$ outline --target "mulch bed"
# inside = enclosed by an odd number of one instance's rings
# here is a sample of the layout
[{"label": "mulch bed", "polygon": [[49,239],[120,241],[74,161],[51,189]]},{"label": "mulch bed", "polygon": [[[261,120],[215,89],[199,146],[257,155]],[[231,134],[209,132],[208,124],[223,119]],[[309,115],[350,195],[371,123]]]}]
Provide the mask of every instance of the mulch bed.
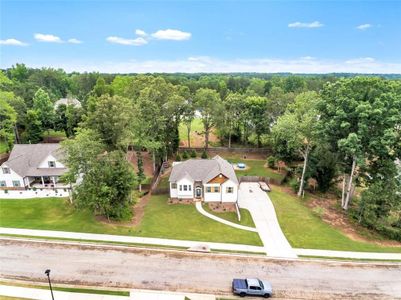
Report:
[{"label": "mulch bed", "polygon": [[236,212],[236,209],[235,204],[231,203],[219,203],[217,202],[215,203],[211,202],[213,203],[208,203],[208,206],[211,211],[219,213],[224,212]]}]

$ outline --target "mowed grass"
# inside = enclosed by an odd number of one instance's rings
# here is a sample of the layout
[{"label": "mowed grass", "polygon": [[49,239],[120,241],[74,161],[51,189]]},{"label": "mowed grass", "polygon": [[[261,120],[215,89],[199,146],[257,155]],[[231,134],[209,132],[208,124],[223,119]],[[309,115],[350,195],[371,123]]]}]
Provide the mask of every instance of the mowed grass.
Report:
[{"label": "mowed grass", "polygon": [[6,143],[2,141],[0,141],[0,154],[6,153],[6,152],[8,148]]},{"label": "mowed grass", "polygon": [[238,221],[237,213],[235,212],[216,212],[212,210],[207,206],[209,205],[203,205],[203,208],[208,212],[216,216],[231,222],[242,225],[255,228],[255,224],[254,223],[251,215],[249,211],[246,209],[241,208],[240,211],[241,217],[241,221]]},{"label": "mowed grass", "polygon": [[226,158],[229,162],[234,163],[238,163],[240,162],[245,164],[249,168],[245,170],[235,170],[237,176],[256,176],[267,177],[279,180],[283,179],[284,175],[264,166],[266,162],[267,161],[261,160],[256,160],[232,158]]},{"label": "mowed grass", "polygon": [[302,200],[285,192],[278,187],[275,186],[269,195],[274,205],[280,225],[285,235],[292,247],[297,248],[325,249],[330,250],[373,252],[392,252],[401,253],[401,247],[385,247],[372,243],[355,241],[350,239],[337,229],[323,221],[308,208],[303,202],[308,200]]},{"label": "mowed grass", "polygon": [[259,237],[256,233],[233,228],[210,219],[197,212],[194,205],[185,205],[181,204],[171,205],[167,204],[167,195],[152,196],[145,210],[145,214],[141,223],[136,228],[130,224],[110,223],[99,222],[88,210],[76,210],[65,199],[57,198],[45,198],[21,200],[0,200],[0,226],[5,227],[38,229],[79,232],[98,233],[176,239],[256,245],[262,245]]}]

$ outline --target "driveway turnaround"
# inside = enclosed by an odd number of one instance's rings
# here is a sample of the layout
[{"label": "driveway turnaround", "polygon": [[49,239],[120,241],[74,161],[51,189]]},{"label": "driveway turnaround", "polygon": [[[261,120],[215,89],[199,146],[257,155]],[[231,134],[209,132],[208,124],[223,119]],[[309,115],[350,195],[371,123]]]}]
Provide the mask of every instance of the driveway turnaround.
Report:
[{"label": "driveway turnaround", "polygon": [[[222,294],[229,295],[231,291],[231,282],[233,278],[256,277],[272,282],[274,298],[294,299],[401,299],[401,264],[393,263],[368,263],[307,260],[273,259],[261,256],[184,252],[186,251],[141,249],[133,247],[115,246],[83,245],[78,243],[21,241],[10,240],[0,240],[0,277],[7,279],[39,281],[45,281],[43,270],[47,268],[51,269],[53,283],[91,286],[114,287],[129,289],[145,289],[199,293]],[[233,298],[225,296],[220,298]]]},{"label": "driveway turnaround", "polygon": [[245,208],[249,210],[251,214],[260,237],[263,243],[268,256],[288,258],[296,258],[297,256],[295,252],[291,247],[284,235],[281,229],[277,219],[273,204],[272,203],[266,192],[261,190],[258,183],[250,182],[244,182],[240,184],[238,197],[239,197],[238,203],[240,208]]}]

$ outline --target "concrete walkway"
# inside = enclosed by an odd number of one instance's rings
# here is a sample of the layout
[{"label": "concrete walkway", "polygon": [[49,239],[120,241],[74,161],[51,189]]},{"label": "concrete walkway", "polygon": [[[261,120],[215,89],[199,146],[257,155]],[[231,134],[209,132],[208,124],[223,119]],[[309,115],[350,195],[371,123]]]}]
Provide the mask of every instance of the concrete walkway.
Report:
[{"label": "concrete walkway", "polygon": [[[0,295],[2,296],[15,297],[27,299],[44,300],[51,300],[51,294],[50,290],[44,289],[40,289],[21,287],[14,286],[0,285]],[[96,294],[80,293],[57,291],[53,291],[55,299],[60,300],[129,300],[131,297],[123,296],[106,295]]]},{"label": "concrete walkway", "polygon": [[267,254],[274,257],[292,258],[296,258],[297,255],[288,242],[281,229],[277,219],[273,204],[272,203],[266,192],[261,190],[258,183],[250,182],[242,182],[240,185],[238,198],[239,197],[238,203],[241,208],[245,208],[249,210],[252,216],[254,222]]},{"label": "concrete walkway", "polygon": [[198,212],[207,217],[216,221],[235,228],[249,231],[254,232],[258,232],[256,228],[251,227],[238,224],[231,222],[216,216],[204,210],[201,202],[197,201],[199,202],[196,202],[196,208],[198,211]]},{"label": "concrete walkway", "polygon": [[38,237],[45,237],[71,239],[77,240],[92,241],[114,242],[138,244],[151,245],[156,245],[187,248],[196,248],[200,246],[207,245],[212,250],[220,250],[256,253],[265,253],[265,247],[239,244],[219,243],[195,241],[152,238],[144,237],[124,236],[103,234],[81,233],[75,232],[55,231],[43,230],[21,229],[0,227],[0,234],[16,235],[20,235]]},{"label": "concrete walkway", "polygon": [[332,250],[307,249],[293,249],[297,255],[308,256],[324,257],[339,258],[359,259],[378,260],[401,260],[401,253],[386,253],[364,252],[338,251]]}]

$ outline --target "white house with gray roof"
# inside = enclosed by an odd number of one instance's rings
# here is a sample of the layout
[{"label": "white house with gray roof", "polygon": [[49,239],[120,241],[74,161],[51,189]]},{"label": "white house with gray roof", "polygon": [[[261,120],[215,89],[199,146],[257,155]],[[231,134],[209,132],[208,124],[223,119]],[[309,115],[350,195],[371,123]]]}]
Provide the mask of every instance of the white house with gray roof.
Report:
[{"label": "white house with gray roof", "polygon": [[61,161],[63,156],[61,149],[59,144],[51,143],[46,144],[16,144],[13,148],[7,161],[6,161],[1,165],[0,178],[0,189],[24,189],[36,187],[39,188],[47,188],[66,187],[59,183],[59,177],[65,173],[67,169]]},{"label": "white house with gray roof", "polygon": [[176,199],[189,199],[210,202],[228,202],[233,203],[237,202],[238,196],[238,190],[239,184],[233,166],[218,155],[211,159],[192,159],[182,162],[174,162],[172,170],[169,178],[170,188],[170,197]]}]

